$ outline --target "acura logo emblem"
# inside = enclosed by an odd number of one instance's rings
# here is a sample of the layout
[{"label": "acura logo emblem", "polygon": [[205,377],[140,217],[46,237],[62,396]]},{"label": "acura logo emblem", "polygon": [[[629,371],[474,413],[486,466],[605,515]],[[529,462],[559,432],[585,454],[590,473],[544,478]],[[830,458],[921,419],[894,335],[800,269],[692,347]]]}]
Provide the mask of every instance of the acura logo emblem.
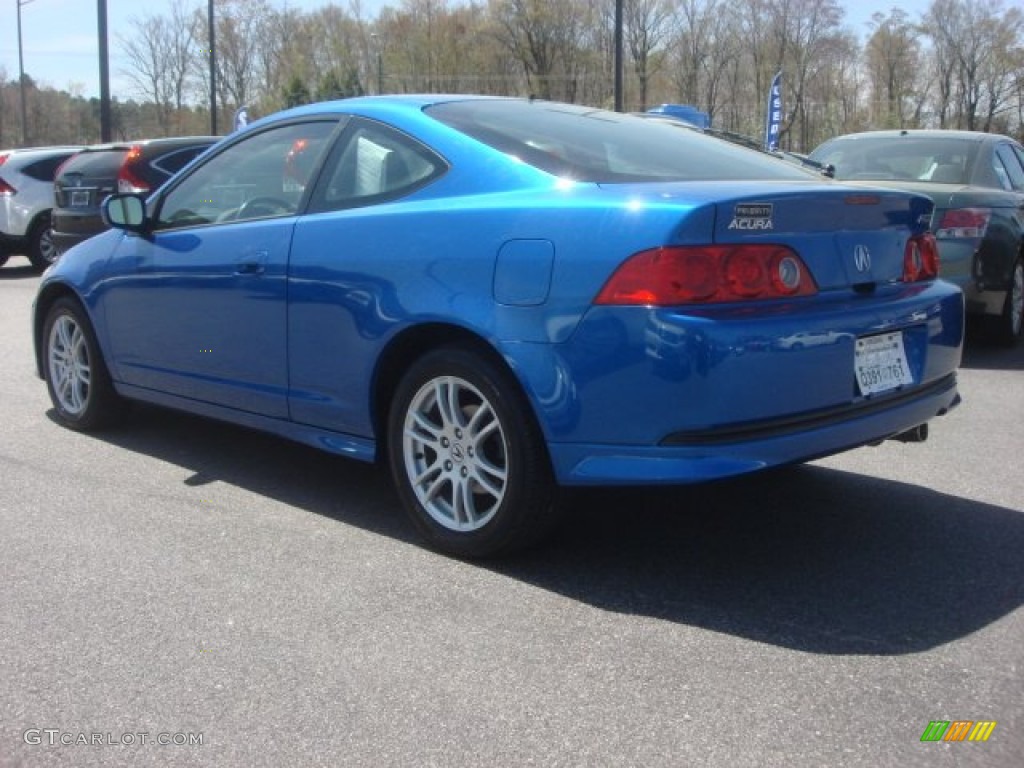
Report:
[{"label": "acura logo emblem", "polygon": [[868,247],[864,245],[857,245],[854,250],[854,263],[859,273],[860,272],[867,272],[871,267],[871,256]]}]

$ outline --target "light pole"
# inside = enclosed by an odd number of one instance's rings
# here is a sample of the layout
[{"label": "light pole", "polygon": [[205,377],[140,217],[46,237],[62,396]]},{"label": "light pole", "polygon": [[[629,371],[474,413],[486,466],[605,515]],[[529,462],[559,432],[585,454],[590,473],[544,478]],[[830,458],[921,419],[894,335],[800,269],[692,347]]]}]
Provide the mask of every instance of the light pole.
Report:
[{"label": "light pole", "polygon": [[100,118],[100,133],[101,141],[105,143],[112,141],[112,116],[110,90],[107,0],[97,0],[97,12],[99,59]]},{"label": "light pole", "polygon": [[20,99],[22,144],[27,146],[29,142],[28,138],[27,123],[27,114],[25,84],[25,78],[23,60],[21,9],[23,5],[27,5],[35,0],[16,0],[17,4],[17,23],[18,45]]}]

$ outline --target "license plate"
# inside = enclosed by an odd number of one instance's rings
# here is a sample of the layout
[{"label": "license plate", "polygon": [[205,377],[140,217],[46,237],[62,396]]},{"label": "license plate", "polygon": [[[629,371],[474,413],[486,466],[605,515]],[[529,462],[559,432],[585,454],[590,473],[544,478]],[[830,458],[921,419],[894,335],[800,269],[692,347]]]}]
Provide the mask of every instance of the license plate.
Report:
[{"label": "license plate", "polygon": [[90,190],[71,190],[71,207],[88,207],[90,204]]},{"label": "license plate", "polygon": [[855,374],[860,393],[865,396],[889,391],[914,382],[906,358],[902,331],[869,337],[857,338],[855,348]]}]

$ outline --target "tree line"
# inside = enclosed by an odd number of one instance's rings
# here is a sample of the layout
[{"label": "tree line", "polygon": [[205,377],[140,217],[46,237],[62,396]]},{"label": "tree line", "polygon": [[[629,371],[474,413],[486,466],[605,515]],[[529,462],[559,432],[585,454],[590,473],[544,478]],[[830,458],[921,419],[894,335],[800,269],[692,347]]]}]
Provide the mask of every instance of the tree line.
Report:
[{"label": "tree line", "polygon": [[[934,0],[917,19],[896,7],[873,16],[865,37],[847,23],[839,0],[623,0],[624,106],[630,112],[666,102],[690,104],[708,113],[717,128],[757,137],[763,132],[767,89],[775,72],[783,72],[782,148],[805,152],[837,133],[885,128],[956,128],[1004,133],[1024,139],[1024,11],[1001,0]],[[218,125],[230,127],[231,114],[243,104],[254,117],[307,102],[373,93],[469,93],[533,96],[609,108],[614,104],[615,0],[401,0],[368,18],[358,0],[308,11],[273,7],[268,0],[217,0],[215,30]],[[117,41],[132,92],[114,94],[114,133],[125,138],[209,132],[209,37],[205,2],[174,0],[167,13],[132,18],[130,32]],[[32,144],[92,142],[99,136],[98,100],[42,86],[26,78],[27,118]],[[17,146],[20,138],[19,83],[0,72],[0,146]]]}]

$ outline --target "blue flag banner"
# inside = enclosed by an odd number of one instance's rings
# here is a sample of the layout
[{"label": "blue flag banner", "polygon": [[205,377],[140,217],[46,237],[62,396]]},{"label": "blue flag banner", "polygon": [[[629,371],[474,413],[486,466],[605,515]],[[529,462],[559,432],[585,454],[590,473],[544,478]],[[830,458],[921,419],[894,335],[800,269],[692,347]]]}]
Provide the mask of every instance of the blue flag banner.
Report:
[{"label": "blue flag banner", "polygon": [[766,119],[765,148],[768,152],[778,150],[782,119],[781,77],[783,72],[779,71],[773,78],[769,92]]}]

